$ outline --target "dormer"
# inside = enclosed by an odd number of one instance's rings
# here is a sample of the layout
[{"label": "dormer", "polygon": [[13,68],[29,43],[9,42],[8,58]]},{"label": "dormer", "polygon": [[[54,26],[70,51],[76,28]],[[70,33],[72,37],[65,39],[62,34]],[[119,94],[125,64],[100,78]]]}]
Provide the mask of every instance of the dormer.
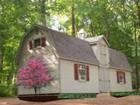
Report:
[{"label": "dormer", "polygon": [[41,47],[45,47],[46,45],[46,37],[44,36],[39,36],[37,37],[31,38],[29,41],[29,49],[31,50],[35,48]]},{"label": "dormer", "polygon": [[108,47],[110,46],[106,38],[104,38],[106,37],[102,35],[100,36],[99,36],[88,38],[85,40],[89,42],[98,60],[100,64],[100,66],[109,66],[109,54]]},{"label": "dormer", "polygon": [[94,45],[99,44],[103,45],[103,44],[109,47],[110,45],[108,41],[107,40],[104,35],[99,35],[101,36],[89,37],[91,38],[86,38],[86,42],[87,40],[89,42],[91,46]]}]

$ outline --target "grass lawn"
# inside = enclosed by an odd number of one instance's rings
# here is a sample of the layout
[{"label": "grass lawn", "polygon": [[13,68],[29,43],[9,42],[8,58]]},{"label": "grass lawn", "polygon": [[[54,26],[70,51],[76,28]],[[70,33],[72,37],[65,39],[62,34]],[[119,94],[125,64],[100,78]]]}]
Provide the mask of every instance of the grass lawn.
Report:
[{"label": "grass lawn", "polygon": [[111,95],[115,97],[122,97],[132,95],[140,95],[140,91],[134,91],[130,92],[112,92]]}]

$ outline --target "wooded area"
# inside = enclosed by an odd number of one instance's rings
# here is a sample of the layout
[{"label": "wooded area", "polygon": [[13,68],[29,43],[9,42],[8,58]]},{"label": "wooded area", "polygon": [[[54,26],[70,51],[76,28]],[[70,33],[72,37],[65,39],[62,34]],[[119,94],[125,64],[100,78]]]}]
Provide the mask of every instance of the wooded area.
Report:
[{"label": "wooded area", "polygon": [[[119,50],[127,55],[128,59],[132,66],[133,70],[133,85],[140,84],[140,76],[139,78],[140,72],[140,0],[0,0],[0,86],[15,86],[17,67],[15,63],[15,59],[17,50],[21,39],[24,34],[32,25],[37,24],[41,24],[46,25],[50,28],[56,26],[58,30],[69,34],[75,36],[80,29],[84,29],[86,32],[88,37],[104,34],[108,40],[112,48]],[[60,24],[56,24],[57,21]]]}]

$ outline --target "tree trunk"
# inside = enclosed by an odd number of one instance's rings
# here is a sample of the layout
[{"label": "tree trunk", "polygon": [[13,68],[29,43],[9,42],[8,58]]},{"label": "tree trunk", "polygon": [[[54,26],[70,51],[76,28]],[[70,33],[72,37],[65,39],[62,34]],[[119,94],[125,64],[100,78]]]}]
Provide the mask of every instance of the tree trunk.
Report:
[{"label": "tree trunk", "polygon": [[3,53],[2,48],[3,50],[2,45],[0,45],[0,73],[2,71],[3,67]]},{"label": "tree trunk", "polygon": [[[89,17],[91,22],[90,27],[91,33],[92,35],[90,36],[94,36],[94,30],[92,18],[91,16]],[[90,15],[90,14],[89,13],[89,15]]]},{"label": "tree trunk", "polygon": [[75,13],[74,12],[75,8],[74,4],[74,0],[72,0],[72,12],[71,10],[72,14],[71,13],[72,17],[72,35],[75,36],[76,36],[75,25]]},{"label": "tree trunk", "polygon": [[[14,63],[14,58],[12,62],[11,60],[10,67],[11,69],[9,71],[7,77],[7,83],[8,87],[12,82],[14,77],[15,72]],[[12,57],[11,56],[11,58],[12,58]]]},{"label": "tree trunk", "polygon": [[137,60],[138,56],[138,45],[137,41],[136,28],[135,29],[135,66],[136,80],[136,85],[137,83],[136,89],[139,90],[139,76],[138,65],[138,61],[137,63],[138,59]]},{"label": "tree trunk", "polygon": [[[138,63],[138,45],[137,32],[137,27],[139,30],[140,26],[140,9],[139,0],[135,1],[135,4],[137,8],[137,18],[138,20],[135,24],[135,61],[136,59],[135,64],[135,69],[136,77],[136,81],[137,87],[136,87],[138,91],[139,89],[140,82],[139,84],[140,80],[139,82],[139,76]],[[138,28],[137,26],[138,24]]]},{"label": "tree trunk", "polygon": [[3,74],[2,76],[3,64],[3,55],[4,51],[3,46],[3,39],[1,35],[0,36],[0,75],[1,73],[0,78],[0,83],[2,82],[2,78]]},{"label": "tree trunk", "polygon": [[109,31],[107,30],[105,34],[105,36],[108,42],[109,42]]},{"label": "tree trunk", "polygon": [[41,16],[41,21],[42,25],[47,26],[46,17],[46,13],[45,4],[46,0],[40,0],[40,6],[41,12],[40,10],[41,14],[40,12]]},{"label": "tree trunk", "polygon": [[138,0],[136,0],[135,3],[137,8],[137,12],[138,22],[139,28],[140,26],[140,2],[139,4],[140,1]]},{"label": "tree trunk", "polygon": [[[94,36],[95,32],[94,34],[94,28],[92,16],[93,15],[89,14],[89,18],[91,22],[90,27],[91,33],[92,35],[90,36]],[[93,6],[93,1],[92,0],[88,0],[89,5],[92,9],[94,5]]]},{"label": "tree trunk", "polygon": [[0,36],[0,71],[2,71],[3,67],[3,43],[2,36]]},{"label": "tree trunk", "polygon": [[35,94],[37,94],[37,87],[34,87]]}]

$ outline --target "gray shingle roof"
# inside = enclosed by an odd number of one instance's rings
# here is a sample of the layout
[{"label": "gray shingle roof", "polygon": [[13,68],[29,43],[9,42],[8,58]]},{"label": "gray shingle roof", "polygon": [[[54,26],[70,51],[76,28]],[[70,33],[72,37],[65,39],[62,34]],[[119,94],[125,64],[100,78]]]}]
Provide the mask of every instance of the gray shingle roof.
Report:
[{"label": "gray shingle roof", "polygon": [[110,67],[121,69],[126,70],[132,71],[132,70],[131,66],[130,66],[126,56],[124,55],[126,54],[124,54],[119,51],[117,51],[113,49],[109,48],[109,52],[110,62]]},{"label": "gray shingle roof", "polygon": [[59,32],[49,29],[48,29],[50,32],[52,36],[55,46],[57,52],[61,59],[62,58],[63,58],[71,60],[83,62],[93,64],[99,65],[98,60],[97,60],[95,55],[91,47],[90,48],[90,44],[86,41],[70,36],[66,35],[63,33]]},{"label": "gray shingle roof", "polygon": [[[108,48],[109,50],[109,60],[110,60],[109,64],[111,68],[115,68],[123,70],[133,71],[132,70],[131,66],[130,66],[126,56],[124,55],[126,54],[121,53],[121,52],[114,49]],[[110,46],[106,38],[102,35],[101,36],[97,36],[92,38],[88,38],[86,39],[89,43],[93,44],[91,43],[96,43],[102,39],[104,39],[108,46]]]},{"label": "gray shingle roof", "polygon": [[45,31],[50,33],[50,38],[52,38],[53,43],[54,41],[54,46],[60,58],[66,59],[69,60],[77,61],[85,63],[99,65],[99,64],[98,60],[97,60],[95,55],[91,48],[89,43],[83,40],[70,36],[66,35],[63,33],[56,31],[53,30],[43,26],[37,25],[36,25],[32,27],[24,36],[22,41],[21,42],[17,53],[16,62],[18,65],[19,57],[20,59],[22,52],[21,54],[23,43],[24,45],[24,40],[26,40],[26,39],[32,31],[37,29],[40,30],[45,30]]},{"label": "gray shingle roof", "polygon": [[[58,32],[48,28],[47,28],[43,26],[37,25],[35,26],[34,26],[27,32],[23,38],[23,40],[21,41],[19,49],[17,53],[16,62],[18,65],[19,57],[20,59],[22,52],[21,54],[23,44],[25,39],[27,39],[30,32],[37,29],[41,30],[45,30],[50,33],[52,39],[54,43],[54,46],[60,58],[76,61],[92,64],[99,65],[99,63],[95,56],[94,52],[93,52],[89,42],[70,36],[63,34],[65,33]],[[122,53],[113,49],[109,48],[110,66],[110,67],[115,68],[121,69],[123,70],[127,70],[131,71],[132,69],[128,62],[127,57]]]}]

